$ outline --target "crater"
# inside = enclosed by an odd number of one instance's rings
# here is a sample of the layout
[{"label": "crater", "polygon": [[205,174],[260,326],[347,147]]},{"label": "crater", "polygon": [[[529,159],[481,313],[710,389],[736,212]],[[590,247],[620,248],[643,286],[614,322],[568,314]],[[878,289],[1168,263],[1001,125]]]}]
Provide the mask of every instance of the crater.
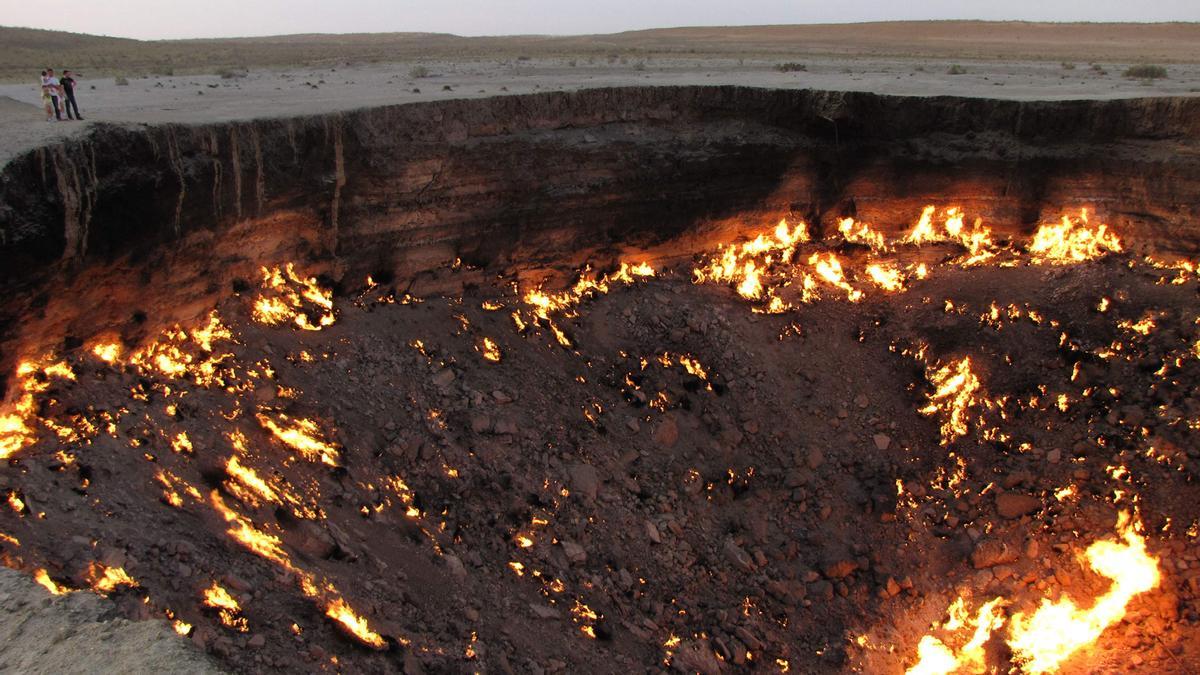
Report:
[{"label": "crater", "polygon": [[0,170],[0,362],[7,396],[0,417],[2,559],[58,594],[86,590],[108,595],[129,619],[162,618],[233,671],[545,672],[673,669],[682,672],[1193,671],[1200,665],[1197,489],[1200,352],[1196,219],[1200,196],[1200,99],[1031,102],[718,87],[610,89],[404,105],[323,116],[194,126],[97,126],[88,136],[28,152]]}]

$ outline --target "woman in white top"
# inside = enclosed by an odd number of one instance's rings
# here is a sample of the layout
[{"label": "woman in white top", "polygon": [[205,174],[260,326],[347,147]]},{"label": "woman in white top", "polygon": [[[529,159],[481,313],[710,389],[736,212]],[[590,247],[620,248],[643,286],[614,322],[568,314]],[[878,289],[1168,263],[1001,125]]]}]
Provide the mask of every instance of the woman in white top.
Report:
[{"label": "woman in white top", "polygon": [[42,102],[46,113],[48,122],[54,121],[54,111],[48,81],[47,71],[43,70],[41,73],[41,82],[40,80]]},{"label": "woman in white top", "polygon": [[60,83],[57,77],[55,77],[53,69],[47,69],[42,79],[44,96],[48,96],[50,105],[47,109],[48,116],[47,121],[51,121],[50,114],[52,108],[55,120],[61,121],[61,111],[59,107],[60,89]]}]

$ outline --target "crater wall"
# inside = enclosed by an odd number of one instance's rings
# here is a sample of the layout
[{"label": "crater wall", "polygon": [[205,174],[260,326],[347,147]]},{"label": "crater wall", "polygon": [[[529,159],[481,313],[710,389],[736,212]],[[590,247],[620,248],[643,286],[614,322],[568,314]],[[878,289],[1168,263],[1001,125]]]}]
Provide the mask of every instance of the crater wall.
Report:
[{"label": "crater wall", "polygon": [[83,338],[108,330],[135,341],[143,327],[191,318],[206,308],[213,294],[238,279],[253,278],[261,264],[300,259],[334,281],[387,274],[416,290],[436,284],[435,271],[456,258],[496,274],[619,257],[632,251],[651,256],[688,255],[710,240],[787,215],[826,229],[839,216],[854,215],[887,232],[909,227],[924,204],[957,204],[1002,232],[1024,233],[1070,209],[1087,206],[1135,245],[1167,254],[1194,255],[1200,247],[1196,224],[1200,203],[1200,98],[1043,102],[894,97],[860,93],[716,87],[606,89],[391,106],[331,115],[194,126],[96,126],[87,136],[30,151],[0,171],[0,363],[6,374],[23,351],[57,348],[62,335]]}]

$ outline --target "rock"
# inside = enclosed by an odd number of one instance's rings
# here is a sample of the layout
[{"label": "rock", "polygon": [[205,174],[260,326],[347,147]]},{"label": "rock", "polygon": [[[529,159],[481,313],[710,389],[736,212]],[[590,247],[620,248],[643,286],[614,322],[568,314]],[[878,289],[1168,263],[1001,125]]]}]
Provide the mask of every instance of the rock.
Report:
[{"label": "rock", "polygon": [[263,647],[266,643],[266,637],[260,633],[252,636],[247,642],[248,647],[256,649]]},{"label": "rock", "polygon": [[494,424],[494,432],[501,435],[516,435],[519,430],[517,425],[514,421],[505,419],[507,420],[497,420]]},{"label": "rock", "polygon": [[575,564],[581,564],[586,561],[587,557],[586,551],[582,546],[570,541],[563,540],[561,543],[562,548],[568,559]]},{"label": "rock", "polygon": [[572,496],[578,496],[588,501],[594,501],[597,495],[599,479],[596,469],[592,465],[582,464],[573,464],[569,471]]},{"label": "rock", "polygon": [[531,603],[529,606],[533,614],[536,618],[546,620],[559,618],[560,614],[558,610],[554,608],[542,605]]},{"label": "rock", "polygon": [[899,594],[902,590],[900,585],[894,578],[889,576],[886,582],[885,589],[888,596],[893,597]]},{"label": "rock", "polygon": [[674,447],[678,440],[679,434],[677,423],[672,415],[666,415],[661,420],[653,432],[653,440],[659,445],[665,448],[670,448]]},{"label": "rock", "polygon": [[661,536],[656,526],[651,521],[647,520],[645,523],[645,528],[647,536],[654,544],[662,544]]},{"label": "rock", "polygon": [[753,572],[756,568],[750,555],[743,549],[732,539],[726,539],[723,549],[726,556],[735,566],[740,568],[744,571]]},{"label": "rock", "polygon": [[699,673],[703,675],[719,675],[722,671],[721,663],[717,658],[712,645],[706,640],[687,641],[681,645],[671,661],[672,669],[682,673]]},{"label": "rock", "polygon": [[822,451],[817,448],[812,448],[807,451],[805,462],[809,469],[817,469],[824,463],[824,457]]},{"label": "rock", "polygon": [[971,560],[975,569],[985,569],[1018,561],[1021,552],[1015,547],[1010,546],[1005,542],[993,539],[983,539],[976,547],[971,555]]},{"label": "rock", "polygon": [[874,443],[877,450],[884,451],[890,447],[891,443],[891,439],[888,435],[880,433],[873,436]]},{"label": "rock", "polygon": [[493,398],[499,405],[505,405],[511,403],[515,400],[511,395],[501,390],[496,390],[491,393]]},{"label": "rock", "polygon": [[860,394],[855,397],[854,402],[857,407],[861,409],[864,409],[868,407],[870,402],[868,396],[864,394]]},{"label": "rock", "polygon": [[460,558],[452,554],[447,554],[443,556],[443,558],[449,571],[455,578],[464,579],[467,577],[467,572]]},{"label": "rock", "polygon": [[855,561],[847,559],[841,559],[826,565],[823,571],[826,577],[830,579],[841,579],[846,577],[853,573],[859,567]]},{"label": "rock", "polygon": [[1043,506],[1041,500],[1030,495],[1010,492],[998,493],[995,500],[998,512],[1002,517],[1013,519],[1035,512]]},{"label": "rock", "polygon": [[470,421],[471,429],[474,433],[484,433],[490,431],[493,425],[491,418],[483,414],[473,414]]},{"label": "rock", "polygon": [[444,388],[450,385],[455,380],[455,374],[451,368],[444,368],[433,376],[432,379],[433,383],[440,388]]},{"label": "rock", "polygon": [[1056,464],[1060,462],[1062,453],[1061,449],[1055,448],[1047,452],[1046,457],[1046,461],[1052,464]]}]

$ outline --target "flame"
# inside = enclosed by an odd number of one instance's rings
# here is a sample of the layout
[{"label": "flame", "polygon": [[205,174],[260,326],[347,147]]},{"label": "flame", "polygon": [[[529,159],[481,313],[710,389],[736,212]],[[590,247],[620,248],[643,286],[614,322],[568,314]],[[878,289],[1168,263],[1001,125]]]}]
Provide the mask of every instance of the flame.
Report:
[{"label": "flame", "polygon": [[98,343],[92,347],[91,353],[102,361],[111,365],[116,363],[120,356],[122,350],[120,344],[114,343]]},{"label": "flame", "polygon": [[1047,262],[1051,264],[1075,264],[1098,258],[1112,252],[1122,252],[1122,247],[1119,238],[1108,230],[1107,225],[1101,224],[1095,230],[1088,225],[1088,211],[1083,209],[1078,220],[1064,214],[1060,224],[1045,224],[1039,227],[1028,246],[1028,251],[1033,255],[1036,262]]},{"label": "flame", "polygon": [[1118,539],[1108,539],[1095,542],[1085,551],[1085,557],[1094,572],[1111,580],[1113,586],[1087,610],[1080,610],[1070,598],[1063,598],[1056,602],[1045,599],[1032,617],[1021,613],[1014,615],[1008,642],[1016,659],[1027,672],[1035,674],[1051,672],[1074,653],[1094,643],[1107,628],[1124,618],[1127,606],[1133,597],[1157,587],[1160,581],[1159,561],[1147,552],[1144,538],[1136,532],[1127,512],[1121,512],[1117,523]]},{"label": "flame", "polygon": [[35,571],[33,576],[35,581],[53,595],[63,595],[71,592],[71,589],[61,585],[50,578],[47,570],[39,568]]},{"label": "flame", "polygon": [[712,282],[732,284],[743,298],[756,301],[768,295],[771,299],[768,311],[775,313],[783,311],[783,301],[765,291],[762,281],[762,274],[775,263],[787,264],[792,261],[798,244],[810,241],[806,223],[802,222],[792,228],[785,219],[779,222],[770,234],[760,233],[753,239],[740,245],[720,245],[717,253],[704,264],[693,270],[694,283]]},{"label": "flame", "polygon": [[965,215],[961,208],[956,206],[946,208],[943,212],[943,226],[940,232],[932,225],[937,208],[931,205],[924,208],[918,222],[910,233],[902,240],[906,243],[919,245],[924,243],[951,242],[959,244],[967,250],[967,254],[956,261],[960,265],[969,266],[984,262],[996,255],[996,246],[992,239],[992,230],[982,224],[982,219],[977,217],[969,231],[965,225]]},{"label": "flame", "polygon": [[847,292],[847,299],[851,302],[857,302],[862,299],[863,295],[862,291],[854,289],[846,280],[841,263],[834,254],[828,253],[823,260],[819,254],[813,254],[809,260],[809,264],[813,265],[818,276],[827,283]]},{"label": "flame", "polygon": [[120,567],[107,567],[95,562],[89,564],[88,573],[88,579],[94,591],[102,595],[109,593],[122,586],[136,587],[140,585]]},{"label": "flame", "polygon": [[387,644],[382,636],[371,630],[366,619],[356,614],[350,606],[341,598],[337,598],[326,607],[326,616],[336,621],[363,643],[378,649],[384,648]]},{"label": "flame", "polygon": [[277,413],[279,423],[266,415],[261,413],[256,416],[260,424],[269,431],[281,442],[297,451],[308,461],[319,461],[333,467],[339,466],[339,453],[336,447],[323,440],[320,429],[314,421],[302,418],[293,419],[282,413]]},{"label": "flame", "polygon": [[846,242],[860,244],[867,246],[873,251],[878,252],[890,250],[885,237],[882,233],[873,230],[865,223],[856,222],[853,218],[846,217],[838,222],[838,231]]},{"label": "flame", "polygon": [[968,433],[968,409],[977,402],[976,394],[981,388],[980,381],[971,369],[969,356],[926,373],[930,383],[934,385],[935,391],[928,396],[929,403],[918,411],[923,414],[930,415],[940,412],[946,416],[941,426],[942,443],[947,444]]},{"label": "flame", "polygon": [[280,497],[273,488],[261,478],[257,474],[254,470],[241,464],[238,456],[234,455],[229,458],[226,464],[226,471],[241,484],[248,488],[259,497],[267,502],[280,503]]},{"label": "flame", "polygon": [[208,607],[217,609],[219,618],[223,625],[241,632],[249,632],[248,619],[239,615],[242,609],[236,599],[232,597],[227,590],[214,581],[211,586],[203,591],[203,604]]},{"label": "flame", "polygon": [[[1084,555],[1092,571],[1113,581],[1110,589],[1087,610],[1079,609],[1069,597],[1054,602],[1046,597],[1032,615],[1016,612],[1009,623],[1006,640],[1014,662],[1022,671],[1036,675],[1055,671],[1073,654],[1095,643],[1106,629],[1120,621],[1133,597],[1157,587],[1160,581],[1158,560],[1147,552],[1144,538],[1137,533],[1127,511],[1118,515],[1117,538],[1099,540],[1090,545]],[[948,610],[949,619],[939,628],[951,638],[963,636],[970,629],[970,637],[956,650],[932,634],[925,635],[918,644],[918,662],[906,671],[908,675],[943,675],[954,672],[991,673],[985,658],[984,646],[1006,621],[1000,610],[1006,601],[998,596],[981,606],[972,620],[966,609],[964,597],[959,596]]]},{"label": "flame", "polygon": [[499,363],[501,360],[501,353],[497,344],[490,338],[484,336],[478,348],[484,360],[494,363]]},{"label": "flame", "polygon": [[871,280],[875,285],[884,290],[890,292],[896,292],[904,290],[904,277],[901,271],[893,266],[881,264],[871,264],[867,266],[866,271]]},{"label": "flame", "polygon": [[316,331],[333,324],[336,319],[331,291],[321,288],[316,279],[302,276],[295,271],[294,264],[289,262],[282,269],[278,267],[262,267],[262,287],[266,293],[261,295],[255,300],[252,310],[252,317],[260,323],[273,326],[280,325],[289,321],[304,330]]}]

